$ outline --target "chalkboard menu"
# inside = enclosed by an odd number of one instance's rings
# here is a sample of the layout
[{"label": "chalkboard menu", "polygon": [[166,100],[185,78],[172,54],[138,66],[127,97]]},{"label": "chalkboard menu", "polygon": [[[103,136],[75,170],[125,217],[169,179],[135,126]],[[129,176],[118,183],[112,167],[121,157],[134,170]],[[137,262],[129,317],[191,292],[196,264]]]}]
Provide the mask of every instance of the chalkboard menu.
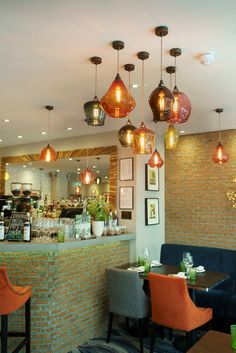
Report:
[{"label": "chalkboard menu", "polygon": [[6,239],[9,241],[23,241],[23,226],[24,224],[27,220],[27,213],[25,212],[13,212],[12,215],[9,225],[8,231],[7,231],[6,235]]}]

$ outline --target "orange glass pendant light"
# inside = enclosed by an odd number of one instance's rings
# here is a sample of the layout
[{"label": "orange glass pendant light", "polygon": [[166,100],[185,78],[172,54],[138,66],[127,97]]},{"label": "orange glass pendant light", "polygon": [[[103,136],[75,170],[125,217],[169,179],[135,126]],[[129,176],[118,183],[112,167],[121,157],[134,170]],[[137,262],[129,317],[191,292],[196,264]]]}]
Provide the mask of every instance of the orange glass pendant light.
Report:
[{"label": "orange glass pendant light", "polygon": [[[157,149],[156,147],[154,151],[151,156],[151,157],[148,162],[148,165],[153,168],[161,168],[164,163],[163,159],[162,159],[160,154]],[[157,137],[157,125],[155,127],[155,132]],[[157,124],[157,122],[155,123]]]},{"label": "orange glass pendant light", "polygon": [[152,110],[153,114],[153,121],[157,122],[158,121],[166,121],[169,116],[174,98],[172,92],[166,87],[164,85],[162,78],[162,38],[168,34],[168,27],[162,26],[160,26],[155,29],[155,34],[159,37],[161,37],[161,54],[160,77],[160,81],[158,86],[151,94],[149,98],[149,104]]},{"label": "orange glass pendant light", "polygon": [[125,85],[121,78],[119,74],[119,51],[124,48],[124,42],[120,41],[114,41],[112,44],[113,48],[117,51],[117,74],[115,78],[105,95],[101,99],[100,104],[108,115],[113,118],[124,118],[133,110],[135,106],[135,102]]},{"label": "orange glass pendant light", "polygon": [[84,184],[89,184],[93,183],[94,176],[92,170],[88,168],[88,166],[80,173],[81,183]]},{"label": "orange glass pendant light", "polygon": [[229,158],[229,155],[226,153],[224,148],[220,141],[221,139],[220,130],[220,115],[223,111],[223,108],[218,108],[214,110],[219,114],[219,142],[214,151],[212,158],[213,162],[218,164],[222,164],[228,162]]},{"label": "orange glass pendant light", "polygon": [[165,144],[166,149],[172,149],[176,147],[178,143],[179,137],[179,133],[177,129],[171,124],[170,124],[164,136]]},{"label": "orange glass pendant light", "polygon": [[54,108],[53,106],[47,105],[45,107],[48,111],[49,112],[48,117],[48,143],[46,147],[41,151],[40,156],[40,160],[48,162],[56,161],[57,159],[57,152],[51,147],[49,143],[50,129],[50,113]]},{"label": "orange glass pendant light", "polygon": [[[129,148],[133,146],[133,131],[137,129],[136,128],[131,122],[129,118],[127,124],[121,127],[118,133],[118,137],[121,145],[123,146],[121,147]],[[125,64],[124,67],[125,70],[129,72],[129,93],[130,91],[130,72],[134,70],[135,69],[135,65],[131,64]]]},{"label": "orange glass pendant light", "polygon": [[133,152],[136,154],[148,154],[152,153],[153,146],[155,141],[155,136],[154,132],[146,127],[144,123],[144,60],[148,59],[149,57],[149,53],[142,51],[137,54],[138,58],[143,61],[142,62],[142,85],[141,100],[142,120],[141,124],[139,128],[133,131]]},{"label": "orange glass pendant light", "polygon": [[95,66],[95,95],[93,100],[89,101],[84,104],[84,110],[86,118],[85,121],[86,121],[88,125],[95,126],[103,126],[105,122],[106,113],[105,112],[101,106],[99,100],[97,96],[97,65],[101,64],[102,62],[102,58],[94,56],[90,60]]},{"label": "orange glass pendant light", "polygon": [[164,163],[163,159],[161,158],[160,153],[156,150],[158,149],[155,149],[151,157],[148,162],[148,165],[153,168],[161,168]]},{"label": "orange glass pendant light", "polygon": [[175,59],[175,84],[172,94],[173,92],[174,99],[170,114],[168,118],[167,117],[167,122],[171,124],[178,124],[185,123],[188,119],[191,113],[191,103],[188,97],[185,93],[179,91],[177,87],[176,80],[176,70],[177,72],[176,58],[181,55],[181,49],[179,48],[172,48],[170,51],[170,55],[174,57]]}]

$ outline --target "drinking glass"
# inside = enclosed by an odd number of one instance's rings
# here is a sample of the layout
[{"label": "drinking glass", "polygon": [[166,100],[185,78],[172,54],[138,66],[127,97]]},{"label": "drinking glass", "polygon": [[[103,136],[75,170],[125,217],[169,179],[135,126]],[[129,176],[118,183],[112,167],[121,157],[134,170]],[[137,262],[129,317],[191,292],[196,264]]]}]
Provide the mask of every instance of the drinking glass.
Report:
[{"label": "drinking glass", "polygon": [[235,325],[231,325],[230,328],[231,336],[232,344],[231,344],[233,349],[236,349],[236,325],[234,324]]},{"label": "drinking glass", "polygon": [[148,260],[150,260],[150,250],[146,247],[144,250],[143,257],[145,261]]},{"label": "drinking glass", "polygon": [[189,269],[194,266],[192,265],[194,264],[192,254],[191,256],[190,252],[184,252],[183,255],[183,261],[185,265],[186,269],[186,274],[188,278],[189,274]]}]

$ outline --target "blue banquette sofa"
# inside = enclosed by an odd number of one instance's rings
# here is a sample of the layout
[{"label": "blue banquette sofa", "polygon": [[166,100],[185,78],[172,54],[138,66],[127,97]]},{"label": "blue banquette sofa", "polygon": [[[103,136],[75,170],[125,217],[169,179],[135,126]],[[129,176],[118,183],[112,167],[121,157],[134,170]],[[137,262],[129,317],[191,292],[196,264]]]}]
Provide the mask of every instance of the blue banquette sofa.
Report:
[{"label": "blue banquette sofa", "polygon": [[229,273],[229,279],[220,284],[216,287],[207,292],[199,291],[196,292],[196,303],[198,306],[209,307],[213,307],[213,315],[219,317],[223,317],[230,320],[236,320],[236,251],[232,250],[199,246],[172,244],[163,244],[161,248],[161,253],[160,260],[162,264],[177,265],[181,261],[183,252],[188,251],[193,255],[194,262],[194,266],[203,265],[206,270]]}]

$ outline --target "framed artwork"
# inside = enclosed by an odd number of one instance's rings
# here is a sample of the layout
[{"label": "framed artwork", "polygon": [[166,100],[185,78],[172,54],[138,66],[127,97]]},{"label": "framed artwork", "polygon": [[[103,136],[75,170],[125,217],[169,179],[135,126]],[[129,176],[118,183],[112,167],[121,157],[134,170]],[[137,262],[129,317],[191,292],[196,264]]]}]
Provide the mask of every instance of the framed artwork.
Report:
[{"label": "framed artwork", "polygon": [[119,190],[119,208],[121,209],[132,210],[133,208],[134,189],[134,187],[120,187]]},{"label": "framed artwork", "polygon": [[157,198],[145,198],[145,224],[148,225],[152,225],[159,224],[159,199]]},{"label": "framed artwork", "polygon": [[159,169],[157,168],[153,168],[151,167],[147,164],[145,164],[145,190],[150,191],[159,191]]},{"label": "framed artwork", "polygon": [[119,175],[120,181],[124,181],[133,180],[133,158],[123,158],[119,160]]}]

